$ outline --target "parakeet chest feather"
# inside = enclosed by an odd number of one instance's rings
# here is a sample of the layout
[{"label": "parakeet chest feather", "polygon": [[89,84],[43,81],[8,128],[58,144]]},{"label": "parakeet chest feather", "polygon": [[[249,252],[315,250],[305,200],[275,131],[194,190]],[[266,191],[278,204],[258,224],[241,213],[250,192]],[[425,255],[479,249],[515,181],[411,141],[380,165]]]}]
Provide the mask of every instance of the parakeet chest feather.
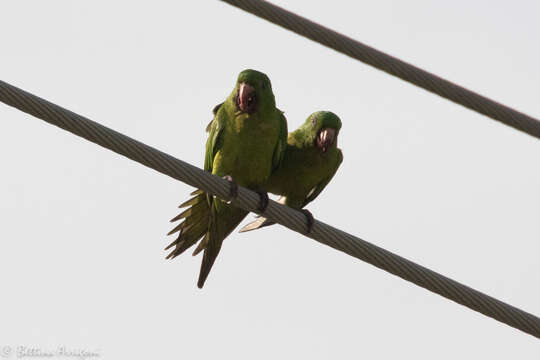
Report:
[{"label": "parakeet chest feather", "polygon": [[288,148],[286,155],[281,167],[272,177],[267,190],[271,192],[284,195],[292,198],[305,199],[311,190],[327,177],[333,170],[336,163],[332,160],[338,155],[333,153],[335,149],[330,149],[327,153],[323,153],[316,149],[302,149]]},{"label": "parakeet chest feather", "polygon": [[272,169],[272,160],[273,152],[277,142],[279,133],[276,124],[267,119],[263,119],[251,118],[245,115],[239,115],[224,128],[225,134],[222,148],[218,152],[214,160],[214,173],[220,176],[231,175],[239,185],[246,186],[252,188],[258,188],[267,180],[271,173]]}]

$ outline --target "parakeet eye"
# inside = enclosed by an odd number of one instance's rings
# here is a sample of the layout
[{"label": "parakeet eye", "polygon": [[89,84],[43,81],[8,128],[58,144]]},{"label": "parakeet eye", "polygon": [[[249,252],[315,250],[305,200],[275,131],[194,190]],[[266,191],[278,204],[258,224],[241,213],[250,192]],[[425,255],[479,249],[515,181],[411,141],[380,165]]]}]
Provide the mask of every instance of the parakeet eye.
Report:
[{"label": "parakeet eye", "polygon": [[314,126],[316,123],[316,118],[314,117],[312,117],[311,120],[312,125]]}]

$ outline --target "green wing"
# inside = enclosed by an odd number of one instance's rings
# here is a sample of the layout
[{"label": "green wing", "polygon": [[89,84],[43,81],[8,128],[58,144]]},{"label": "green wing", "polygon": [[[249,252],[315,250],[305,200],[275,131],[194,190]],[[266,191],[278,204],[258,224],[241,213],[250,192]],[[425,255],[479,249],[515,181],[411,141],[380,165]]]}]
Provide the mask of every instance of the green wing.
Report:
[{"label": "green wing", "polygon": [[316,199],[317,195],[318,196],[331,180],[337,171],[340,165],[343,160],[343,156],[341,150],[337,148],[338,152],[338,156],[337,160],[336,165],[332,172],[329,176],[325,178],[309,193],[304,202],[302,205],[302,208],[306,206],[307,204]]},{"label": "green wing", "polygon": [[212,112],[214,116],[213,118],[208,124],[206,128],[206,132],[210,132],[210,129],[216,115],[220,108],[223,104],[225,102],[223,102],[218,104],[213,108]]},{"label": "green wing", "polygon": [[[222,103],[215,106],[213,110],[214,116],[213,120],[207,126],[206,130],[209,134],[206,144],[206,151],[205,156],[204,167],[205,171],[212,172],[213,165],[213,161],[216,154],[222,145],[222,134],[225,123],[224,118],[225,114],[221,105],[224,103]],[[221,109],[223,111],[218,111]]]},{"label": "green wing", "polygon": [[279,168],[284,157],[285,152],[287,144],[287,136],[288,130],[287,125],[287,121],[282,111],[278,109],[280,118],[280,134],[273,153],[272,168],[273,172],[274,171]]},{"label": "green wing", "polygon": [[[200,190],[197,190],[191,194],[195,196],[179,206],[182,207],[190,207],[170,221],[173,222],[178,220],[185,219],[182,223],[175,227],[168,235],[179,232],[178,238],[169,245],[166,249],[176,246],[166,258],[173,258],[181,254],[193,245],[208,232],[211,212],[212,197]],[[212,170],[214,157],[221,146],[221,135],[223,127],[225,113],[218,115],[222,102],[213,108],[214,119],[208,125],[206,129],[209,134],[206,145],[206,151],[204,163],[204,170],[211,172]],[[194,254],[203,249],[206,244],[203,240],[200,244],[200,250],[198,247]]]}]

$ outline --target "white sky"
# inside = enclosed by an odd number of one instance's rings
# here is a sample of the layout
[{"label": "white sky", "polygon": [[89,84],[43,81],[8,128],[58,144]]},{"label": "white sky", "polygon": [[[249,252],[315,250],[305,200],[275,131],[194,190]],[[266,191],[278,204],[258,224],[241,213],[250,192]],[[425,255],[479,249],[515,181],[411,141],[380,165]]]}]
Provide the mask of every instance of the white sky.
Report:
[{"label": "white sky", "polygon": [[[344,121],[339,143],[345,159],[333,182],[310,207],[315,217],[536,315],[540,315],[539,141],[218,1],[96,1],[84,3],[67,1],[12,1],[0,11],[0,78],[193,164],[202,165],[206,127],[213,106],[229,95],[238,72],[248,67],[264,71],[271,78],[278,106],[285,111],[292,131],[314,110],[332,110]],[[355,259],[278,226],[246,234],[235,233],[228,238],[203,290],[195,288],[201,259],[185,255],[172,261],[164,261],[169,222],[192,188],[9,107],[0,105],[0,151],[3,155],[0,185],[0,266],[2,293],[0,311],[0,347],[36,346],[46,351],[60,346],[98,350],[103,359],[204,359],[213,356],[226,359],[281,358],[337,359],[438,358],[538,359],[540,347],[538,340]],[[540,117],[540,89],[539,4],[534,1],[361,1],[330,1],[274,1],[280,5],[352,37],[533,116]]]}]

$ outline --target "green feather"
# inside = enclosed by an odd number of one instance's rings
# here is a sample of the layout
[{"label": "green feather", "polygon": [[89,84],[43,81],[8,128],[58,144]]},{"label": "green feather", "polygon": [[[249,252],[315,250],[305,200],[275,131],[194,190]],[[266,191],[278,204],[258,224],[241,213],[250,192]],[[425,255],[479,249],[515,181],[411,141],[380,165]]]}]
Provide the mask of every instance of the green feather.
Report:
[{"label": "green feather", "polygon": [[[283,160],[287,141],[287,123],[282,111],[276,108],[275,100],[270,81],[266,75],[254,70],[245,70],[239,74],[235,87],[227,99],[213,108],[214,118],[207,127],[208,136],[204,161],[204,170],[221,177],[229,175],[240,185],[255,190],[263,189],[273,171],[276,171]],[[198,286],[202,287],[210,271],[221,248],[223,240],[231,233],[247,214],[247,212],[207,194],[200,192],[193,192],[196,196],[180,206],[192,206],[172,220],[185,219],[183,223],[173,230],[180,231],[178,238],[169,246],[177,246],[167,257],[171,258],[177,256],[203,238],[195,250],[194,255],[204,250]],[[252,111],[241,112],[236,102],[242,82],[254,89],[255,106]]]},{"label": "green feather", "polygon": [[[338,116],[331,112],[325,111],[312,113],[299,128],[288,135],[286,150],[280,167],[274,172],[265,185],[266,190],[275,194],[281,195],[280,202],[297,209],[301,209],[316,198],[328,184],[338,169],[343,159],[342,151],[337,147],[338,134],[341,128],[341,122]],[[335,133],[333,142],[324,152],[318,147],[316,142],[319,132],[324,129],[333,129]],[[259,218],[245,226],[239,231],[243,232],[253,230],[271,224],[268,220]]]}]

